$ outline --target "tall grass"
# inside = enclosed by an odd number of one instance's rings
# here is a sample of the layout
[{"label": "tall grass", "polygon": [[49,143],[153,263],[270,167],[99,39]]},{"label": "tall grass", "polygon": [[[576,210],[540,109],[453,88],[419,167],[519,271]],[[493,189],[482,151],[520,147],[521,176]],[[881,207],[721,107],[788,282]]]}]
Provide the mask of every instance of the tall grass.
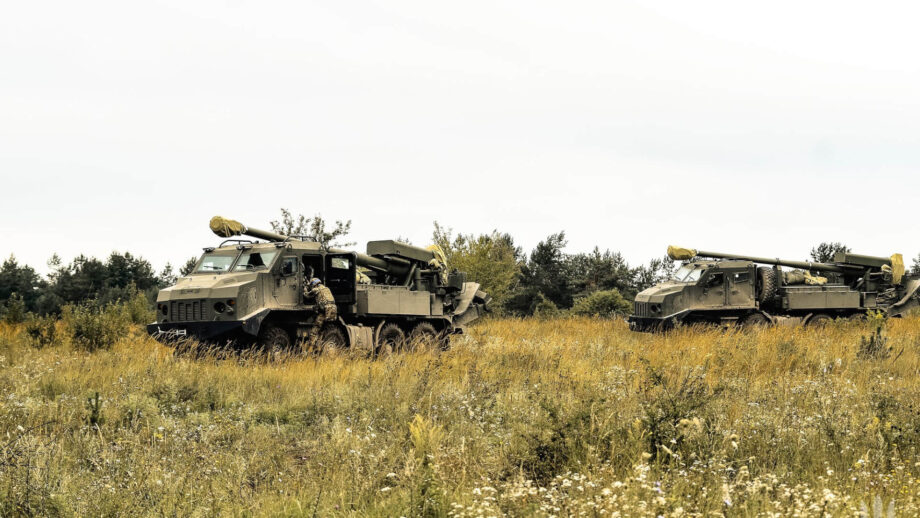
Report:
[{"label": "tall grass", "polygon": [[877,331],[872,323],[835,323],[824,329],[774,328],[750,330],[684,329],[665,335],[634,334],[620,321],[572,318],[539,320],[504,319],[481,322],[445,352],[406,353],[375,360],[342,354],[268,362],[256,357],[226,359],[177,357],[132,326],[111,348],[88,352],[69,341],[66,323],[59,321],[55,344],[39,343],[24,325],[0,324],[0,515],[363,516],[623,515],[648,516],[846,514],[892,505],[900,516],[920,513],[920,379],[920,319],[888,322],[884,335],[889,355],[861,355],[861,343]]}]

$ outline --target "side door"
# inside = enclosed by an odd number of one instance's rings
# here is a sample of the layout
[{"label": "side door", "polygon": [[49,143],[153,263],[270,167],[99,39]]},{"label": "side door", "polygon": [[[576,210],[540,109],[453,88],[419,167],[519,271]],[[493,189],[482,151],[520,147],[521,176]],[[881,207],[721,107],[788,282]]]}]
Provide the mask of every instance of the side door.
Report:
[{"label": "side door", "polygon": [[356,255],[353,251],[348,253],[343,253],[327,254],[325,258],[324,271],[325,277],[324,282],[331,292],[336,301],[337,305],[348,305],[356,303]]},{"label": "side door", "polygon": [[745,269],[726,272],[728,277],[727,296],[727,305],[735,307],[742,307],[749,308],[755,306],[754,277],[752,268],[745,268]]},{"label": "side door", "polygon": [[272,292],[276,303],[281,306],[294,306],[299,304],[301,300],[302,282],[302,270],[298,257],[294,255],[284,255],[279,262],[278,270],[275,276],[275,282]]},{"label": "side door", "polygon": [[707,272],[701,281],[702,293],[700,299],[701,305],[705,307],[722,307],[726,305],[726,271],[718,270],[713,269]]}]

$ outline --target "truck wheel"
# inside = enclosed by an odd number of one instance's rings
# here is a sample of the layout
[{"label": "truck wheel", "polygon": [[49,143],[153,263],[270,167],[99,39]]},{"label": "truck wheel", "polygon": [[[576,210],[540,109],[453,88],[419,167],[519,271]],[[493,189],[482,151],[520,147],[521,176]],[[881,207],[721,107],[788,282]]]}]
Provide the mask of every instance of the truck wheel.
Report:
[{"label": "truck wheel", "polygon": [[807,327],[822,327],[826,325],[834,319],[829,315],[821,313],[813,315],[806,324]]},{"label": "truck wheel", "polygon": [[438,337],[438,333],[434,326],[428,322],[421,322],[414,327],[409,337],[409,346],[414,350],[425,350],[434,349],[439,342]]},{"label": "truck wheel", "polygon": [[777,273],[775,269],[767,267],[760,267],[757,269],[758,283],[759,288],[757,291],[757,301],[761,303],[767,302],[771,300],[777,295],[778,289],[778,284]]},{"label": "truck wheel", "polygon": [[342,329],[336,325],[331,325],[324,328],[320,340],[320,349],[324,354],[343,349],[347,346],[347,339]]},{"label": "truck wheel", "polygon": [[406,340],[406,336],[403,330],[395,323],[389,323],[384,326],[379,333],[378,344],[378,355],[385,355],[391,352],[401,351],[405,346]]},{"label": "truck wheel", "polygon": [[274,325],[268,325],[261,328],[258,338],[258,344],[264,348],[278,348],[285,349],[290,347],[291,341],[289,334],[283,329]]},{"label": "truck wheel", "polygon": [[740,325],[745,328],[756,328],[763,327],[769,325],[770,321],[767,317],[760,313],[751,313],[740,320]]}]

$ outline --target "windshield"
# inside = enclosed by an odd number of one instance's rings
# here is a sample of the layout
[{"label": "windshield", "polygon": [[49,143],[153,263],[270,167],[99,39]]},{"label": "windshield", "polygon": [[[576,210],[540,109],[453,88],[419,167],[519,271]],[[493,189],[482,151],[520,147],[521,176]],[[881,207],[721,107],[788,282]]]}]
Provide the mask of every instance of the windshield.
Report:
[{"label": "windshield", "polygon": [[205,253],[199,262],[199,266],[195,269],[195,273],[203,273],[224,272],[228,271],[239,252],[211,252]]},{"label": "windshield", "polygon": [[242,271],[266,268],[270,266],[278,251],[257,251],[249,250],[242,254],[233,269],[235,271]]},{"label": "windshield", "polygon": [[679,282],[694,282],[698,281],[700,277],[705,270],[702,268],[696,268],[690,265],[682,265],[675,273],[672,279]]}]

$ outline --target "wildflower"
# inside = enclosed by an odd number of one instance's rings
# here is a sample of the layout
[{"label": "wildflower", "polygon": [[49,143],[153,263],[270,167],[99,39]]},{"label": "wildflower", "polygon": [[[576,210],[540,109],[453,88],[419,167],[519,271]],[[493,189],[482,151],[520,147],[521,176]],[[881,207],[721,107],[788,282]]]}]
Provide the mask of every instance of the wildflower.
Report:
[{"label": "wildflower", "polygon": [[379,490],[383,493],[391,491],[392,488],[390,487],[384,487]]},{"label": "wildflower", "polygon": [[386,478],[395,478],[396,476],[397,475],[393,472],[391,472],[386,475]]}]

